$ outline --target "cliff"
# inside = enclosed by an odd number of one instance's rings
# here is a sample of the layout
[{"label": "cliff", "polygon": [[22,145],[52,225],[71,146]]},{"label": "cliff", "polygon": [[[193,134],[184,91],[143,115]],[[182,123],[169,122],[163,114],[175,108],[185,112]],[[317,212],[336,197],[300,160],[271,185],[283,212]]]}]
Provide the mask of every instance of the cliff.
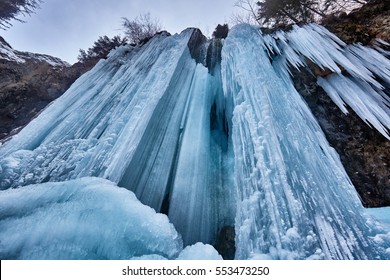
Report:
[{"label": "cliff", "polygon": [[58,58],[52,56],[19,51],[15,50],[0,36],[0,136],[0,140],[9,136],[25,125],[44,108],[52,101],[62,95],[77,78],[95,65],[96,61],[89,61],[85,64],[77,63],[72,66]]},{"label": "cliff", "polygon": [[371,45],[376,43],[376,39],[379,38],[390,43],[390,1],[388,0],[374,1],[363,6],[359,9],[357,9],[348,14],[343,14],[338,17],[330,17],[323,22],[322,24],[344,41],[348,43],[361,43],[365,45]]},{"label": "cliff", "polygon": [[[330,144],[336,149],[349,176],[362,199],[363,204],[367,207],[390,206],[390,142],[374,129],[371,128],[350,109],[348,115],[344,115],[317,83],[315,76],[305,70],[294,71],[294,80],[296,89],[300,92],[320,124]],[[344,14],[337,18],[328,18],[323,25],[348,44],[359,43],[388,50],[389,46],[376,39],[380,39],[386,42],[390,42],[390,0],[372,2],[347,15]],[[311,67],[311,71],[318,75],[327,76],[330,71],[324,71],[315,67]]]}]

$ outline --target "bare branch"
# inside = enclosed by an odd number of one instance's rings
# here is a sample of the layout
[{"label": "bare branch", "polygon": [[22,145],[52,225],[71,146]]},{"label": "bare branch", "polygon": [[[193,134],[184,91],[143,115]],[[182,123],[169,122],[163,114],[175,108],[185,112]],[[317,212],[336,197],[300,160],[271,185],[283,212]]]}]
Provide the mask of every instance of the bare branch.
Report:
[{"label": "bare branch", "polygon": [[150,12],[145,14],[141,14],[134,19],[130,20],[124,16],[122,19],[122,26],[124,29],[125,34],[129,41],[129,43],[137,44],[141,42],[145,39],[149,38],[153,36],[158,32],[162,30],[162,27],[158,19],[151,18]]},{"label": "bare branch", "polygon": [[233,5],[236,7],[240,8],[243,12],[239,13],[239,12],[231,14],[230,20],[232,24],[246,23],[253,24],[262,25],[262,22],[258,19],[257,12],[257,6],[256,1],[250,0],[239,0]]}]

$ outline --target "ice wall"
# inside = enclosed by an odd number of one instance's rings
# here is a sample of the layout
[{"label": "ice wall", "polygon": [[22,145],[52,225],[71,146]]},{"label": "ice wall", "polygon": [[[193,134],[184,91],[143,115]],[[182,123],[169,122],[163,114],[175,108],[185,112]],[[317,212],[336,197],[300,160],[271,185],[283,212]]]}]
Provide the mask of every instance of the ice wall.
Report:
[{"label": "ice wall", "polygon": [[[169,106],[167,99],[171,89],[171,84],[176,82],[180,73],[185,69],[195,68],[195,62],[191,59],[187,45],[193,30],[187,30],[181,34],[169,37],[162,35],[156,37],[145,46],[141,48],[122,47],[114,52],[106,61],[100,61],[95,68],[75,82],[67,92],[53,103],[0,150],[2,172],[0,183],[2,189],[23,185],[48,181],[61,181],[79,177],[90,176],[102,177],[118,183],[126,173],[126,168],[137,151],[145,134],[150,133],[148,126],[156,109],[162,104]],[[188,86],[191,75],[180,86]],[[170,115],[173,109],[168,107]],[[17,155],[11,154],[16,151]],[[12,159],[12,163],[7,162]]]},{"label": "ice wall", "polygon": [[[233,223],[234,216],[226,217],[232,207],[219,204],[228,201],[223,189],[224,179],[222,157],[222,147],[219,142],[222,126],[214,127],[214,123],[222,123],[221,108],[223,101],[220,78],[212,76],[206,67],[195,62],[206,58],[193,58],[194,53],[201,55],[206,52],[199,30],[189,29],[178,35],[170,36],[163,34],[156,36],[145,45],[136,47],[124,46],[112,52],[107,60],[100,61],[93,70],[83,76],[64,94],[0,149],[0,190],[47,182],[58,182],[91,176],[104,178],[134,192],[141,202],[168,215],[183,237],[185,245],[199,242],[214,243],[219,228]],[[219,113],[212,121],[210,115],[213,107]]]},{"label": "ice wall", "polygon": [[283,80],[270,63],[266,50],[266,42],[258,30],[246,25],[239,25],[231,30],[222,50],[222,75],[226,97],[232,99],[231,125],[234,154],[234,173],[237,192],[236,241],[236,259],[257,258],[290,259],[374,259],[383,257],[384,251],[377,246],[370,237],[374,232],[366,220],[359,198],[343,168],[336,153],[328,144],[319,126],[306,105],[288,80]]},{"label": "ice wall", "polygon": [[184,248],[181,236],[170,222],[166,215],[156,213],[153,209],[140,203],[133,193],[105,179],[89,177],[61,182],[30,185],[23,188],[0,191],[0,259],[111,259],[115,260],[126,259],[222,259],[212,246],[199,243],[195,245]]},{"label": "ice wall", "polygon": [[231,226],[234,222],[233,185],[230,179],[231,175],[227,159],[229,155],[227,144],[227,135],[224,134],[221,122],[223,121],[223,112],[218,112],[222,106],[221,97],[223,93],[221,89],[220,71],[214,76],[208,73],[208,69],[199,64],[195,72],[188,105],[188,111],[181,126],[183,130],[180,140],[180,146],[177,165],[171,194],[169,210],[169,217],[183,235],[184,244],[193,244],[198,241],[215,243],[218,231],[225,226]]},{"label": "ice wall", "polygon": [[[331,33],[318,26],[294,27],[292,32],[264,36],[253,27],[243,25],[233,28],[225,41],[216,39],[206,43],[199,30],[189,29],[173,36],[160,33],[143,46],[123,46],[112,52],[107,60],[100,61],[96,67],[76,81],[64,95],[54,102],[18,134],[0,147],[0,202],[0,258],[134,258],[139,259],[190,258],[191,253],[203,258],[221,258],[210,246],[197,243],[220,244],[218,233],[230,232],[228,238],[234,238],[230,229],[235,226],[236,259],[270,258],[275,259],[363,259],[390,258],[390,241],[388,232],[364,212],[358,196],[346,174],[335,151],[330,147],[313,116],[294,88],[289,76],[289,66],[307,66],[307,58],[324,70],[328,68],[334,74],[317,80],[343,111],[347,111],[346,103],[363,118],[386,136],[389,125],[389,101],[384,88],[389,76],[387,62],[380,65],[381,53],[358,46],[347,47]],[[182,245],[195,245],[184,250]],[[51,231],[55,219],[56,230]]]}]

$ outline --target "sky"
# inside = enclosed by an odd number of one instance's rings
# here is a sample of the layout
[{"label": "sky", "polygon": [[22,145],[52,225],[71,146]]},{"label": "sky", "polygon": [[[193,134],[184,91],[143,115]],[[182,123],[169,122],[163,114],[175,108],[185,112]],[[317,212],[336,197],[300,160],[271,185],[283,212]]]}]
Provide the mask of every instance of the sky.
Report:
[{"label": "sky", "polygon": [[138,15],[150,12],[151,16],[158,19],[165,30],[172,34],[180,32],[188,27],[199,27],[205,35],[210,36],[217,24],[227,23],[232,13],[240,9],[233,6],[237,0],[116,0],[44,0],[39,9],[30,16],[20,18],[27,23],[14,22],[12,27],[6,30],[0,30],[0,34],[15,50],[47,54],[58,57],[70,63],[75,63],[80,49],[88,49],[101,36],[105,35],[112,37],[123,33],[121,29],[121,17],[132,19]]}]

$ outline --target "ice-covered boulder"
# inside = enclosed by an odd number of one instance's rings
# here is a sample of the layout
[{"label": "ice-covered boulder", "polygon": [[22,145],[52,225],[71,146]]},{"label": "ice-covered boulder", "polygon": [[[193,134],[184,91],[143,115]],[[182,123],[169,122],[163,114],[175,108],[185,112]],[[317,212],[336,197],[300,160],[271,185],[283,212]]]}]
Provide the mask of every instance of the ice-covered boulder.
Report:
[{"label": "ice-covered boulder", "polygon": [[118,187],[113,183],[104,179],[89,177],[64,182],[36,184],[17,189],[10,189],[0,192],[0,259],[129,259],[133,257],[156,254],[166,258],[175,258],[183,248],[181,238],[165,214],[158,214],[151,208],[140,203],[132,192]]},{"label": "ice-covered boulder", "polygon": [[222,258],[219,254],[211,245],[198,242],[198,243],[186,247],[180,254],[177,259],[180,260],[222,260]]}]

